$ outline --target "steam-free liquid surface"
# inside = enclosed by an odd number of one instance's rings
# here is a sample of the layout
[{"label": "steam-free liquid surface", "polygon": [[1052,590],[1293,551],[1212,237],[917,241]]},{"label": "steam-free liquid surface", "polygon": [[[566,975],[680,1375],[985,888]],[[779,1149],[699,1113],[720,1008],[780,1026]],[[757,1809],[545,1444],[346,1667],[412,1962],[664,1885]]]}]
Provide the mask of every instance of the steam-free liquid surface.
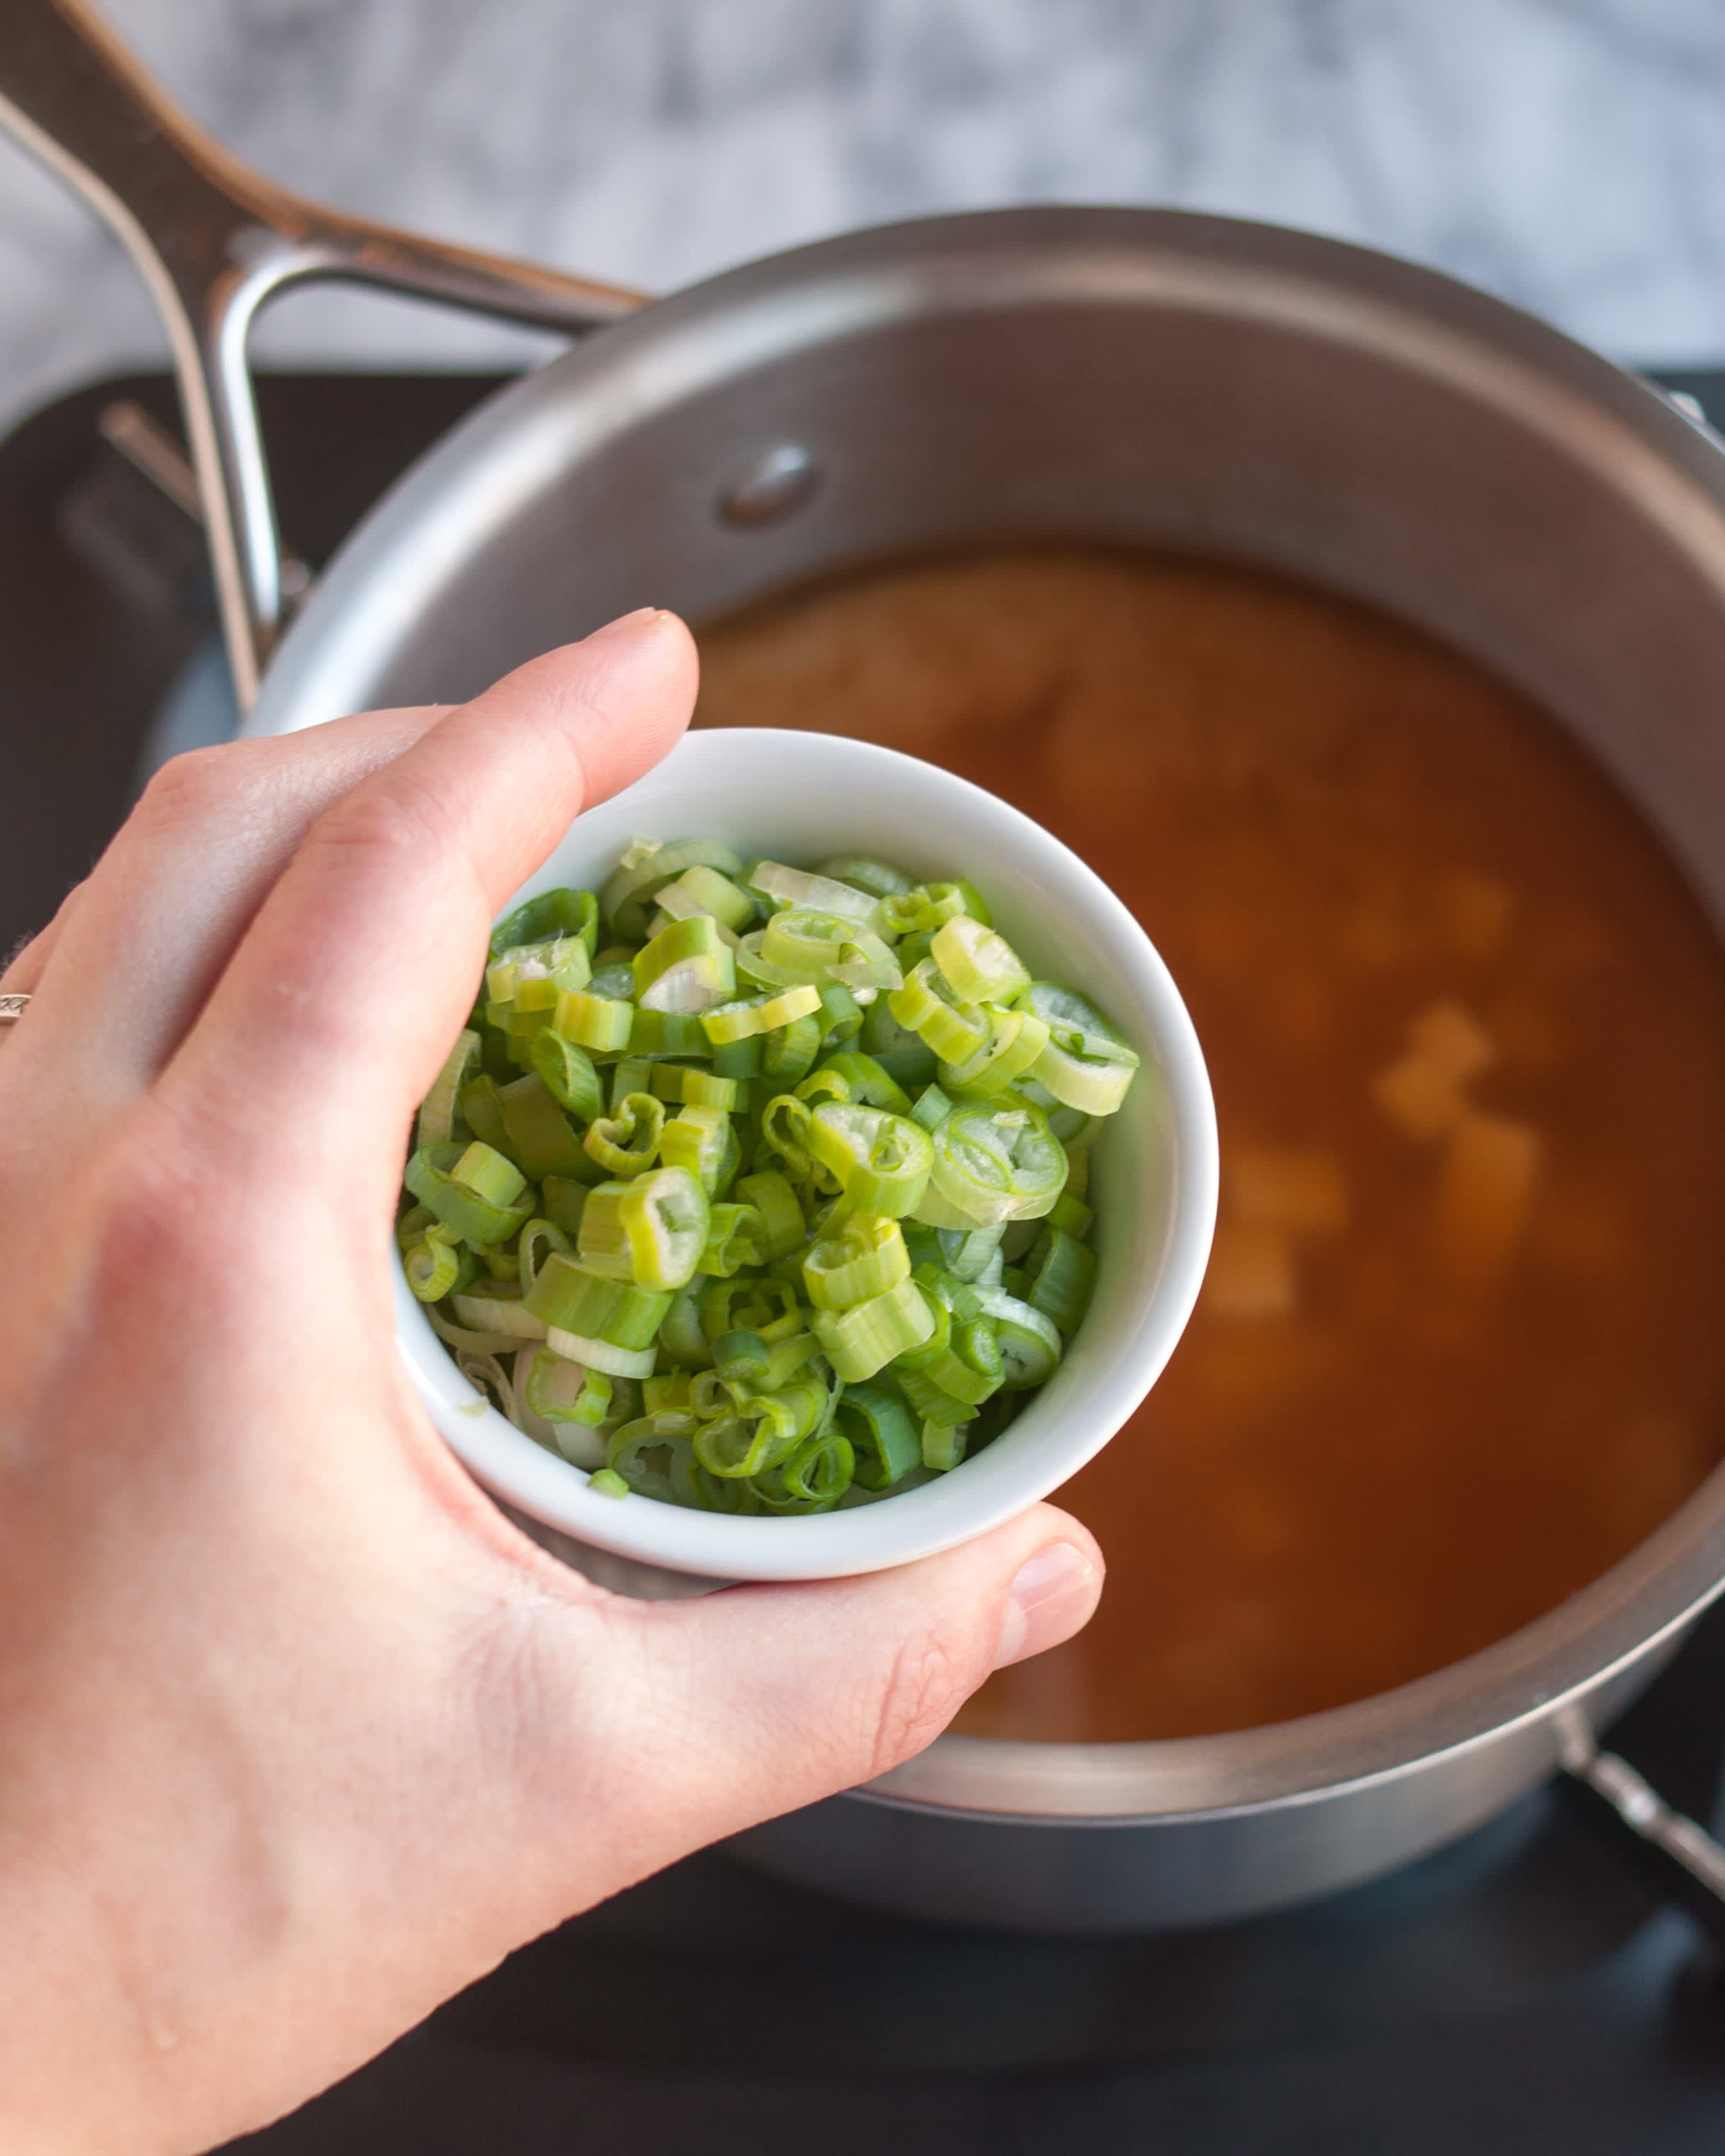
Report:
[{"label": "steam-free liquid surface", "polygon": [[[1222,1129],[1223,1222],[1206,1292],[1172,1365],[1134,1422],[1061,1494],[1109,1553],[1101,1612],[1079,1640],[992,1680],[960,1720],[968,1732],[1047,1740],[1162,1738],[1258,1725],[1353,1701],[1432,1671],[1502,1636],[1595,1578],[1671,1513],[1725,1452],[1725,963],[1705,919],[1645,825],[1557,727],[1491,675],[1414,633],[1327,595],[1250,572],[1148,556],[1068,552],[983,556],[861,574],[778,601],[706,632],[701,723],[809,726],[875,739],[948,766],[1013,800],[1077,849],[1132,907],[1175,973],[1209,1057]],[[1132,1203],[1101,1182],[1101,1206]]]}]

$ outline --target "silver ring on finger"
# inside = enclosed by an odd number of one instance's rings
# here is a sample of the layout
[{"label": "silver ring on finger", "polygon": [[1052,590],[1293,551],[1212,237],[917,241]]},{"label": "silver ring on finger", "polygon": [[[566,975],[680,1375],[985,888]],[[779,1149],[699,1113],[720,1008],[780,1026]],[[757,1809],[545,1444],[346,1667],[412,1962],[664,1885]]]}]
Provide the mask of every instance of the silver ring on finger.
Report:
[{"label": "silver ring on finger", "polygon": [[8,1029],[19,1022],[32,1000],[31,994],[25,993],[7,993],[0,995],[0,1031]]}]

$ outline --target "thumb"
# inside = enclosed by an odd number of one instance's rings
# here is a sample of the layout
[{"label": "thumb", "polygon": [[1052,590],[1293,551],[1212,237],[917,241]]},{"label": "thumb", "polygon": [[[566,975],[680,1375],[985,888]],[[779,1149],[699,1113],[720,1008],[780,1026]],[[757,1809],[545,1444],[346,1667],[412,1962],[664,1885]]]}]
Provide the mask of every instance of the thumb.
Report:
[{"label": "thumb", "polygon": [[993,1669],[1047,1650],[1077,1633],[1092,1614],[1101,1592],[1104,1560],[1091,1533],[1066,1513],[1043,1505],[962,1548],[893,1570],[832,1583],[743,1585],[690,1600],[653,1604],[583,1593],[540,1632],[536,1678],[556,1704],[534,1719],[548,1742],[534,1772],[555,1812],[567,1822],[573,1799],[583,1820],[583,1892],[611,1892],[711,1841],[882,1774],[931,1743]]}]

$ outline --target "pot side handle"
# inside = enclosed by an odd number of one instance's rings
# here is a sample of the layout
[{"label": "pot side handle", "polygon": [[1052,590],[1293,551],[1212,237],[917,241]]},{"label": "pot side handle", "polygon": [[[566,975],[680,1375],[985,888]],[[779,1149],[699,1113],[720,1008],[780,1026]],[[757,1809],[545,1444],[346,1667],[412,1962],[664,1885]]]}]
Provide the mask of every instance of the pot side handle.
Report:
[{"label": "pot side handle", "polygon": [[1725,1849],[1697,1821],[1670,1806],[1635,1768],[1616,1753],[1600,1750],[1583,1709],[1571,1706],[1556,1717],[1560,1763],[1565,1773],[1589,1791],[1668,1868],[1667,1876],[1679,1883],[1683,1901],[1715,1938],[1725,1943]]},{"label": "pot side handle", "polygon": [[325,208],[276,186],[236,161],[176,106],[85,0],[9,0],[0,49],[0,126],[85,198],[116,231],[141,272],[168,330],[238,702],[249,708],[282,623],[280,550],[248,360],[249,331],[261,305],[288,286],[314,279],[351,280],[564,332],[583,333],[634,311],[642,295],[524,263],[438,242]]}]

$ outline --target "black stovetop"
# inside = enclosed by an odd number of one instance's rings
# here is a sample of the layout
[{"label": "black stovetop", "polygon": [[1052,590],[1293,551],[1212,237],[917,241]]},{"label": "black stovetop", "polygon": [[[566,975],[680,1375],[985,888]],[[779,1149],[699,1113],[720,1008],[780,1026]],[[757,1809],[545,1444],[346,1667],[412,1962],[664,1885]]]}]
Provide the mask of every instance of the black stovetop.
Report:
[{"label": "black stovetop", "polygon": [[[1135,2152],[1191,2156],[1718,2156],[1725,2148],[1725,1975],[1709,1938],[1631,1842],[1568,1787],[1540,1791],[1461,1843],[1380,1882],[1275,1918],[1163,1939],[1065,1941],[934,1931],[842,1905],[759,1876],[720,1851],[701,1854],[525,1949],[353,2078],[278,2127],[234,2145],[267,2156],[445,2156],[506,2148],[511,2156],[712,2156],[938,2149],[946,2156]],[[0,640],[7,690],[7,842],[0,852],[0,948],[41,922],[125,813],[169,687],[208,661],[212,614],[198,535],[102,442],[99,414],[127,399],[172,426],[174,398],[164,377],[101,383],[54,405],[0,445]],[[265,378],[261,394],[285,531],[315,567],[410,458],[494,384],[495,377],[311,375]],[[1715,1820],[1725,1770],[1725,1609],[1707,1619],[1613,1740],[1682,1809]],[[1677,382],[1725,416],[1725,374]]]}]

